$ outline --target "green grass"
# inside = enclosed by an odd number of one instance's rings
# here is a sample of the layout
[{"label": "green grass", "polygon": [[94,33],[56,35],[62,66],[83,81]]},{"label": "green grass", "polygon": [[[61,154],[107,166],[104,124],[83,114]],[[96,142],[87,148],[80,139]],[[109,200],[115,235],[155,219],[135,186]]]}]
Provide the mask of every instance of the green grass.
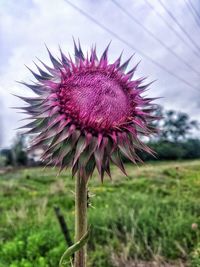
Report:
[{"label": "green grass", "polygon": [[[112,258],[116,256],[135,259],[149,260],[159,258],[166,260],[175,260],[180,259],[190,261],[192,266],[196,267],[200,266],[200,242],[200,229],[192,230],[192,223],[200,224],[200,161],[184,161],[186,162],[156,163],[149,164],[139,167],[127,165],[129,177],[124,177],[116,168],[112,168],[113,180],[106,179],[102,186],[96,173],[90,182],[90,191],[96,196],[90,200],[93,207],[89,211],[89,219],[93,229],[88,248],[89,252],[89,267],[112,267]],[[23,169],[16,172],[0,176],[0,267],[53,267],[58,266],[58,261],[65,248],[65,243],[52,207],[56,204],[61,208],[73,237],[74,231],[74,198],[73,194],[74,186],[74,181],[71,177],[69,172],[63,173],[57,178],[57,169],[46,169],[37,168],[33,169]]]}]

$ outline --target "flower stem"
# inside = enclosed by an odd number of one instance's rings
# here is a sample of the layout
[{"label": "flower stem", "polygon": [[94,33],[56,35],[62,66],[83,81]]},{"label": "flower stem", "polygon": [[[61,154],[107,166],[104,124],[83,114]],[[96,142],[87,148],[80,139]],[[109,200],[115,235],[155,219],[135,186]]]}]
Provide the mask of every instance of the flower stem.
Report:
[{"label": "flower stem", "polygon": [[[84,178],[83,178],[79,176],[79,177],[76,178],[75,193],[75,242],[78,242],[84,235],[87,231],[87,183]],[[86,246],[85,246],[75,253],[75,258],[74,267],[86,267],[86,259],[87,255]]]}]

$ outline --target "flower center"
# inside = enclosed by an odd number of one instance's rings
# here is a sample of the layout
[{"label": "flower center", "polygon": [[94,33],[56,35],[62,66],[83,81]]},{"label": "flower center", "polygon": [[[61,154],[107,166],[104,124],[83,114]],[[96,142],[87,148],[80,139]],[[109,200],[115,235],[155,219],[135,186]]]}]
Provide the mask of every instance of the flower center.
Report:
[{"label": "flower center", "polygon": [[63,111],[68,114],[79,123],[83,127],[89,127],[98,131],[109,129],[120,124],[125,121],[130,112],[130,105],[128,96],[120,83],[114,76],[107,73],[99,70],[93,71],[87,71],[73,74],[70,78],[65,81],[61,89],[61,100]]}]

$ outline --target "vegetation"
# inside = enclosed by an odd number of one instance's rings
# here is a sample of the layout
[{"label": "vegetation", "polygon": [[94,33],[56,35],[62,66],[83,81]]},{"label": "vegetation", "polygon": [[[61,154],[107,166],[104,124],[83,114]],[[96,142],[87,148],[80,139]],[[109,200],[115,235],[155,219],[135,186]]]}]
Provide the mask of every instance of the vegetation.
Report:
[{"label": "vegetation", "polygon": [[188,139],[188,140],[177,142],[168,141],[166,140],[152,141],[148,144],[156,153],[156,157],[147,154],[141,153],[141,157],[144,161],[151,160],[171,160],[192,159],[196,159],[200,158],[200,140],[198,139]]},{"label": "vegetation", "polygon": [[196,138],[192,137],[192,132],[199,129],[199,122],[190,119],[190,118],[186,113],[169,110],[164,110],[161,106],[157,112],[157,116],[160,116],[162,119],[156,123],[156,127],[161,130],[160,131],[159,135],[152,139],[148,144],[157,154],[157,157],[155,158],[147,154],[141,153],[141,158],[144,160],[170,160],[191,159],[195,159],[200,158],[200,140]]},{"label": "vegetation", "polygon": [[189,115],[183,112],[179,112],[172,110],[164,110],[160,105],[160,107],[157,112],[158,113],[157,115],[161,117],[161,120],[156,123],[157,128],[161,130],[159,135],[159,139],[161,140],[170,141],[175,143],[177,142],[184,141],[189,138],[190,138],[191,132],[191,131],[195,129],[199,129],[199,122],[190,119]]},{"label": "vegetation", "polygon": [[[127,167],[130,177],[123,177],[117,169],[113,169],[113,181],[107,179],[102,186],[95,174],[90,183],[90,190],[95,196],[89,200],[94,208],[90,208],[89,215],[93,229],[89,244],[89,266],[96,267],[109,267],[114,266],[114,259],[120,258],[136,260],[140,259],[145,261],[154,260],[162,260],[171,261],[179,259],[189,262],[192,267],[200,267],[200,239],[200,228],[200,183],[200,161],[150,163],[139,168],[128,164]],[[14,173],[8,173],[0,176],[0,267],[57,267],[60,256],[65,249],[65,241],[53,210],[54,205],[59,206],[64,214],[72,236],[74,227],[74,199],[73,192],[74,182],[68,172],[56,177],[57,170],[36,168],[32,169],[21,169]]]},{"label": "vegetation", "polygon": [[1,165],[1,159],[0,162],[0,166],[6,166],[11,165],[16,167],[17,166],[26,166],[28,162],[27,149],[26,139],[25,135],[18,133],[15,138],[13,142],[12,147],[9,149],[2,149],[0,152],[0,159],[3,158],[4,158],[4,160]]}]

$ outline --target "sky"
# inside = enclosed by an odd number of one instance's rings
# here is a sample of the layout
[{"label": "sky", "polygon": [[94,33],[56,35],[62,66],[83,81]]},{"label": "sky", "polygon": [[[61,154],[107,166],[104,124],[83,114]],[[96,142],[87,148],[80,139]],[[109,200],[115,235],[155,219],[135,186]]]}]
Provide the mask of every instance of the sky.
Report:
[{"label": "sky", "polygon": [[[45,47],[45,43],[55,56],[59,58],[59,45],[66,54],[74,55],[73,44],[73,37],[80,40],[85,53],[95,43],[97,47],[97,54],[101,54],[109,42],[112,41],[109,52],[109,58],[110,62],[114,61],[123,50],[123,61],[135,53],[130,64],[130,68],[141,60],[136,77],[146,77],[149,82],[155,80],[147,94],[152,97],[163,97],[156,102],[163,105],[167,109],[173,109],[187,113],[194,119],[199,119],[200,115],[200,74],[200,52],[195,48],[162,6],[160,1],[166,6],[191,38],[198,44],[200,40],[200,23],[191,8],[190,2],[200,14],[200,2],[196,0],[116,0],[130,15],[123,13],[112,0],[69,0],[75,5],[86,12],[118,36],[123,42],[101,28],[77,11],[65,0],[22,0],[18,1],[8,0],[0,0],[0,135],[0,147],[10,147],[16,132],[16,128],[24,124],[24,115],[11,108],[23,106],[22,101],[12,95],[30,96],[34,94],[28,89],[15,81],[30,82],[34,78],[25,66],[26,65],[36,71],[33,61],[37,61],[37,57],[50,65],[50,61]],[[130,16],[136,19],[159,39],[165,46],[144,31]],[[154,11],[161,15],[178,34],[174,34]],[[165,69],[185,80],[184,82],[169,74]],[[149,1],[154,9],[147,5]],[[182,37],[183,41],[179,39],[178,35]],[[152,63],[152,59],[157,64]],[[192,49],[187,46],[188,43]],[[174,55],[178,55],[179,59]],[[162,65],[161,69],[158,65]]]}]

